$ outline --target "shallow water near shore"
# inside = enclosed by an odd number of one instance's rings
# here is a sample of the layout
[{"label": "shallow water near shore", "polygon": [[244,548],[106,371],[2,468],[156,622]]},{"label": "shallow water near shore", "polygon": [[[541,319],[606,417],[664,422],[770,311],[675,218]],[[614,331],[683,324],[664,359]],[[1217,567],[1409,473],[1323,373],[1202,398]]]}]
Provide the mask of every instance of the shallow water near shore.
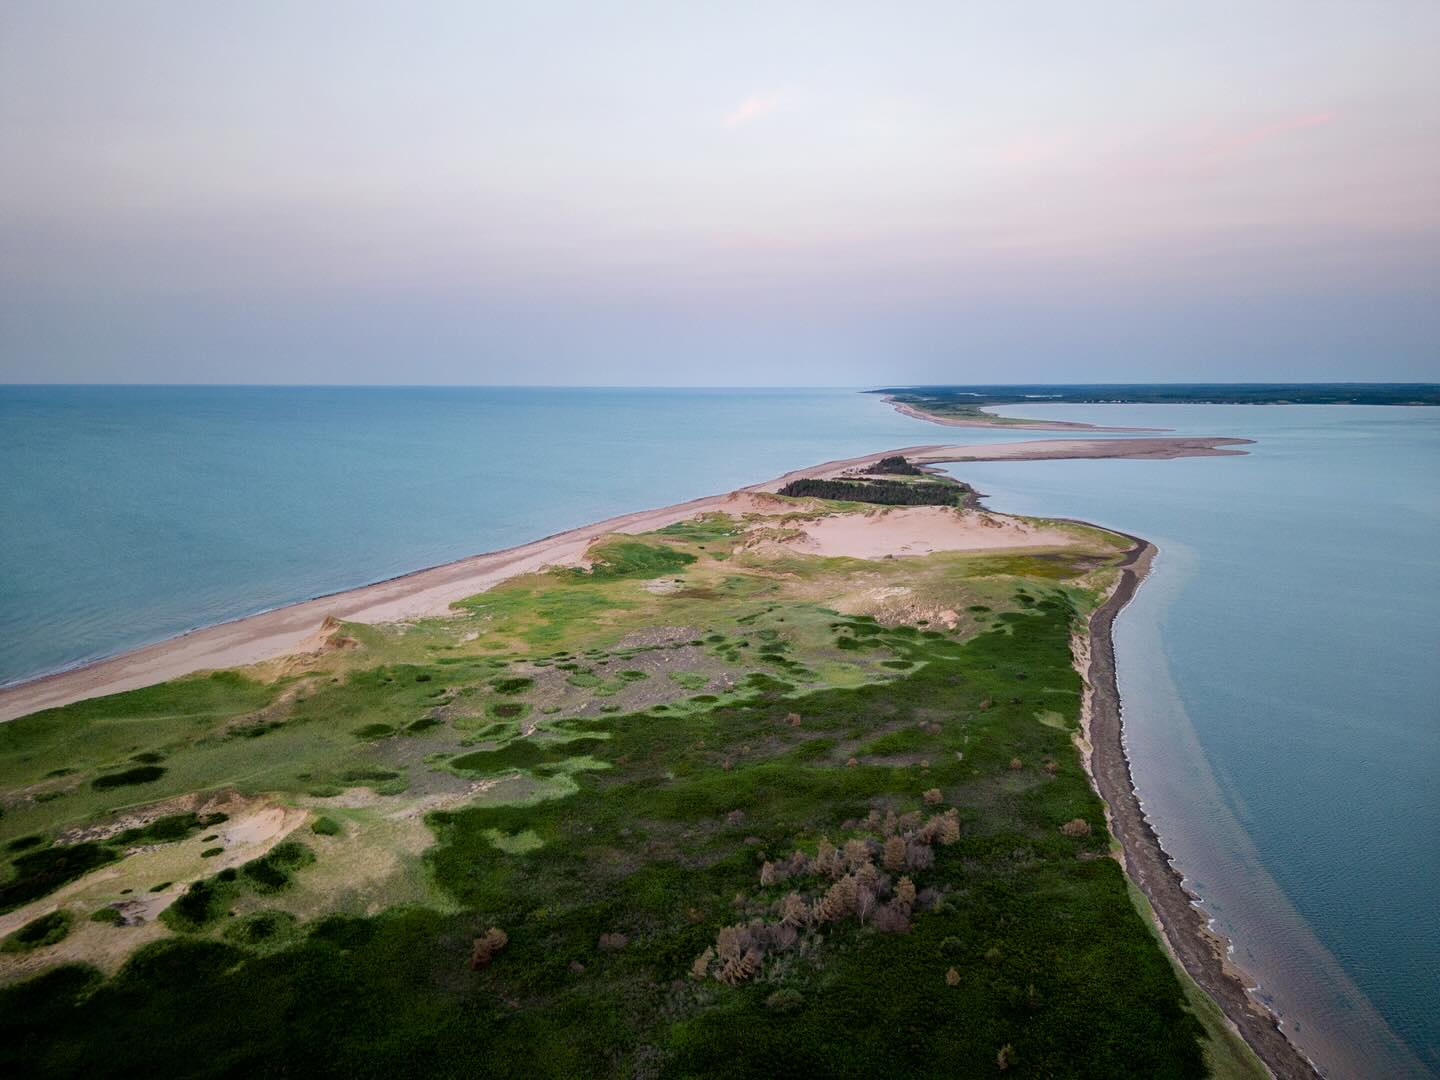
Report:
[{"label": "shallow water near shore", "polygon": [[978,486],[996,510],[1081,518],[1147,537],[1162,549],[1154,572],[1114,629],[1126,738],[1138,792],[1162,840],[1220,930],[1235,942],[1235,956],[1298,1043],[1333,1077],[1440,1075],[1440,937],[1435,930],[1435,889],[1440,880],[1440,801],[1434,797],[1440,738],[1440,411],[1402,408],[1267,406],[1049,406],[1014,411],[1043,418],[1171,427],[1181,434],[1234,435],[1258,439],[1249,457],[1145,461],[1077,461],[958,464],[948,470]]},{"label": "shallow water near shore", "polygon": [[846,390],[636,390],[421,388],[67,387],[0,387],[0,685],[120,652],[194,629],[638,510],[727,491],[821,461],[904,445],[1009,440],[1027,433],[947,428],[901,416],[873,397]]}]

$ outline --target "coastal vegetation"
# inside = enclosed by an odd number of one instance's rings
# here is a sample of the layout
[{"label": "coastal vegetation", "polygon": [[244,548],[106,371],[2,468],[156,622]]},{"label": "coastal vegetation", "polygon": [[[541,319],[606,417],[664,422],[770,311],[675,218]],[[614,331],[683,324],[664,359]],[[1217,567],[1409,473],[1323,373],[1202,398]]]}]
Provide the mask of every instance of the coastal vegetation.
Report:
[{"label": "coastal vegetation", "polygon": [[[583,567],[522,575],[456,605],[451,616],[380,626],[341,624],[315,652],[238,671],[201,674],[0,724],[0,932],[0,1069],[17,1077],[84,1073],[546,1076],[954,1075],[1201,1076],[1245,1059],[1216,1013],[1198,1005],[1134,904],[1076,748],[1081,690],[1070,643],[1112,582],[1128,542],[1094,528],[1049,523],[1065,543],[879,560],[812,554],[786,544],[814,521],[855,512],[846,500],[774,499],[770,513],[710,514],[650,534],[602,537]],[[162,770],[140,784],[96,785],[142,766]]]},{"label": "coastal vegetation", "polygon": [[779,494],[791,497],[808,497],[883,505],[913,506],[924,505],[960,505],[964,500],[968,490],[957,485],[934,482],[906,482],[866,478],[862,479],[801,479],[788,483],[780,489]]},{"label": "coastal vegetation", "polygon": [[[900,506],[965,506],[975,495],[969,485],[939,473],[931,475],[902,456],[892,456],[880,459],[861,474],[847,474],[837,478],[800,478],[779,487],[778,495],[795,498],[815,498],[834,502]],[[921,478],[899,480],[898,476]]]}]

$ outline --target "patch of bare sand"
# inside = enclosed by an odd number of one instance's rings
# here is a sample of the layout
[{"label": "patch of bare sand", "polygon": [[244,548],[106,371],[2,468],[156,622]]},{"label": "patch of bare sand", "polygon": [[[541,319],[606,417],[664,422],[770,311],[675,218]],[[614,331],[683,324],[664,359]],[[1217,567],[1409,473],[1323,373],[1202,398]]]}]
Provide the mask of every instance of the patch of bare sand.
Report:
[{"label": "patch of bare sand", "polygon": [[949,507],[924,506],[889,508],[871,513],[836,515],[798,524],[799,535],[775,543],[780,547],[813,555],[867,559],[929,555],[937,552],[1069,546],[1075,543],[1075,537],[1061,530],[1039,526],[1020,519],[977,511],[965,511]]},{"label": "patch of bare sand", "polygon": [[[308,811],[230,792],[199,804],[206,810],[223,809],[232,818],[212,831],[179,842],[133,848],[119,861],[100,868],[41,899],[0,917],[0,937],[8,934],[31,920],[59,909],[67,909],[74,919],[70,934],[58,944],[27,953],[0,956],[0,983],[12,982],[55,964],[74,962],[92,963],[105,972],[113,972],[136,948],[170,934],[157,917],[196,880],[262,856],[309,818]],[[116,906],[125,924],[120,926],[91,922],[88,917],[101,906]],[[128,822],[144,820],[146,813],[138,813],[110,824],[134,827]],[[225,847],[221,855],[204,860],[200,852],[215,846]],[[176,813],[178,799],[152,807]],[[166,885],[157,891],[150,890],[161,881]]]}]

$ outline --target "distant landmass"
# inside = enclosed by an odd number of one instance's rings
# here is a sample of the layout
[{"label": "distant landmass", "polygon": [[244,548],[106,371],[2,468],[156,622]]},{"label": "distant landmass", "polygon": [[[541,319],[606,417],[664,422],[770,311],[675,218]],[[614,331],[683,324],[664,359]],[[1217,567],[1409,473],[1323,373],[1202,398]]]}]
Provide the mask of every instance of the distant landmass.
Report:
[{"label": "distant landmass", "polygon": [[902,413],[953,426],[1010,426],[1049,430],[1077,429],[1115,431],[1140,431],[1135,428],[1107,428],[1067,421],[1035,421],[983,412],[986,407],[1025,404],[1177,404],[1440,405],[1440,383],[1201,383],[1141,384],[938,385],[883,388],[864,392],[881,395]]},{"label": "distant landmass", "polygon": [[979,406],[1036,402],[1090,404],[1301,404],[1400,405],[1440,405],[1440,383],[1197,383],[1151,384],[1131,384],[941,385],[886,388],[867,392],[890,396],[898,401],[935,411],[952,406],[975,408]]}]

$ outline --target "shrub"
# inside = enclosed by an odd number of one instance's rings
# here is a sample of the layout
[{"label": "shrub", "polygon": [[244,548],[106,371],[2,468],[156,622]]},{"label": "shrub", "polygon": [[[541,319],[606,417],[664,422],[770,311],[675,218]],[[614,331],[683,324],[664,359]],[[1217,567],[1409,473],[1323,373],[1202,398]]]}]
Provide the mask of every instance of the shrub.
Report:
[{"label": "shrub", "polygon": [[624,933],[602,933],[598,940],[598,947],[603,951],[618,951],[628,945],[629,939]]},{"label": "shrub", "polygon": [[526,692],[534,686],[534,679],[527,677],[505,677],[491,680],[490,686],[495,692],[503,695],[512,696]]},{"label": "shrub", "polygon": [[314,862],[316,857],[309,848],[297,841],[286,841],[279,844],[264,856],[246,863],[240,869],[241,874],[257,892],[272,893],[281,891],[291,884],[291,871]]},{"label": "shrub", "polygon": [[708,973],[711,964],[716,955],[713,947],[707,946],[705,950],[691,964],[691,977],[697,980],[703,980]]},{"label": "shrub", "polygon": [[960,976],[956,968],[950,967],[946,974],[946,983],[950,986],[958,986],[961,980]]},{"label": "shrub", "polygon": [[311,828],[314,833],[325,836],[334,836],[342,833],[343,829],[339,822],[327,816],[319,816],[312,824]]},{"label": "shrub", "polygon": [[504,949],[508,943],[508,935],[500,928],[492,927],[473,940],[470,966],[472,970],[480,970],[489,966],[495,954]]},{"label": "shrub", "polygon": [[58,943],[68,935],[73,917],[67,910],[57,910],[41,916],[27,923],[6,937],[0,945],[0,952],[13,953],[26,952]]},{"label": "shrub", "polygon": [[195,882],[160,915],[161,921],[174,930],[185,932],[200,929],[223,914],[234,894],[234,887],[221,874],[221,883],[213,879],[204,879]]},{"label": "shrub", "polygon": [[225,848],[218,846],[214,847],[208,848],[201,852],[201,858],[211,858],[223,854]]},{"label": "shrub", "polygon": [[885,869],[894,872],[905,868],[907,860],[907,844],[902,836],[891,836],[885,842],[882,860]]},{"label": "shrub", "polygon": [[579,577],[596,579],[651,578],[678,571],[695,562],[698,557],[665,545],[655,545],[630,540],[605,542],[589,551],[592,567],[589,571],[575,569],[570,572]]},{"label": "shrub", "polygon": [[107,905],[96,910],[90,917],[90,921],[115,925],[120,925],[123,917],[118,908]]},{"label": "shrub", "polygon": [[93,780],[91,786],[98,791],[118,787],[153,783],[166,773],[166,768],[156,765],[144,765],[114,773],[105,774]]},{"label": "shrub", "polygon": [[925,791],[922,796],[924,802],[928,805],[939,805],[943,800],[943,792],[938,788],[932,788]]},{"label": "shrub", "polygon": [[382,723],[372,723],[353,730],[352,734],[361,739],[368,740],[382,739],[395,733],[394,726]]},{"label": "shrub", "polygon": [[803,997],[798,990],[791,988],[785,988],[772,993],[766,1000],[765,1005],[770,1011],[782,1014],[792,1013],[798,1010],[803,1004]]},{"label": "shrub", "polygon": [[1067,822],[1060,827],[1060,831],[1068,837],[1079,838],[1090,835],[1092,831],[1091,825],[1085,819],[1077,817]]},{"label": "shrub", "polygon": [[46,895],[63,885],[117,858],[119,854],[111,848],[97,843],[86,843],[42,849],[19,856],[12,863],[14,874],[11,879],[0,884],[0,912],[8,911]]},{"label": "shrub", "polygon": [[232,922],[224,928],[224,938],[242,944],[254,946],[285,937],[296,925],[298,920],[290,913],[279,911],[262,911]]}]

